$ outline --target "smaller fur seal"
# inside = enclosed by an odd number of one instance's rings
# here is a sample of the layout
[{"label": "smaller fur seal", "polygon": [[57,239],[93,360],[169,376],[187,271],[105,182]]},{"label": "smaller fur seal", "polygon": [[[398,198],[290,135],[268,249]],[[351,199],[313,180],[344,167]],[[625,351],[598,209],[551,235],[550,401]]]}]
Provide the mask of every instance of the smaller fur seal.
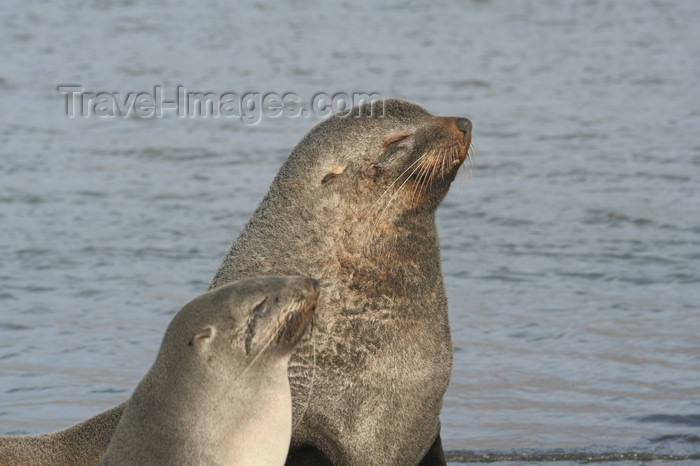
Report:
[{"label": "smaller fur seal", "polygon": [[319,286],[316,280],[300,277],[268,277],[238,281],[198,296],[178,312],[167,329],[156,361],[132,394],[118,424],[101,464],[188,464],[283,465],[287,455],[292,429],[291,394],[287,374],[288,359],[312,318],[319,294]]}]

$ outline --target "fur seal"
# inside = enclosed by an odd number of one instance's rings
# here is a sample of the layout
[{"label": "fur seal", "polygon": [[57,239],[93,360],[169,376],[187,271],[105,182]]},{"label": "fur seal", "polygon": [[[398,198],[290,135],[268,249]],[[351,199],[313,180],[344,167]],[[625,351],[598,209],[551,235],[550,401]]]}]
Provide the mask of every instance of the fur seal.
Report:
[{"label": "fur seal", "polygon": [[101,464],[158,464],[283,465],[287,455],[292,427],[291,396],[287,374],[287,364],[293,349],[303,334],[312,317],[319,293],[317,280],[300,277],[268,277],[238,281],[215,289],[197,297],[178,312],[168,327],[155,363],[137,387],[128,402]]},{"label": "fur seal", "polygon": [[[376,114],[356,106],[347,116],[333,116],[318,124],[297,144],[275,178],[266,196],[248,221],[212,280],[211,288],[254,275],[307,275],[319,278],[323,287],[315,318],[313,338],[301,341],[293,354],[288,367],[293,405],[293,431],[288,464],[445,464],[439,434],[439,414],[452,367],[452,345],[435,220],[435,212],[462,164],[469,159],[471,124],[466,118],[436,117],[414,102],[388,98]],[[80,432],[74,432],[70,440],[81,443],[102,426],[104,413],[83,422]]]},{"label": "fur seal", "polygon": [[[283,465],[287,455],[292,429],[291,396],[287,373],[287,364],[293,349],[309,326],[319,295],[319,286],[317,280],[301,277],[265,277],[238,281],[204,293],[188,303],[175,315],[167,329],[155,362],[134,391],[122,413],[105,454],[100,464],[160,464]],[[13,457],[7,450],[2,457],[6,464],[55,464],[56,456],[45,450],[46,457],[33,450],[33,457],[26,457],[18,449]],[[65,457],[60,463],[71,464],[71,457]]]}]

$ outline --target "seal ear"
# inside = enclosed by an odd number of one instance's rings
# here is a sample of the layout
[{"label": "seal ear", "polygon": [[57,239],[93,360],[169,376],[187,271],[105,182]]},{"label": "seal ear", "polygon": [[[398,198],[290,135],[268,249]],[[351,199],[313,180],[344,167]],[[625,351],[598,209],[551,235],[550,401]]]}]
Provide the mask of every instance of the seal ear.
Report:
[{"label": "seal ear", "polygon": [[330,172],[325,175],[321,182],[322,185],[325,184],[344,172],[346,166],[342,165],[336,165]]},{"label": "seal ear", "polygon": [[202,344],[206,342],[210,342],[214,337],[215,331],[213,327],[208,327],[196,333],[189,342],[189,345],[192,346]]}]

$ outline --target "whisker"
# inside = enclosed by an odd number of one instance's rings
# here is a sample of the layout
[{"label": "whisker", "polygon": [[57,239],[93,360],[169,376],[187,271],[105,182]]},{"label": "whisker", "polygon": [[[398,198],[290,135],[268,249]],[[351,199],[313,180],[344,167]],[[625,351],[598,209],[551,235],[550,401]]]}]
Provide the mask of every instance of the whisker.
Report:
[{"label": "whisker", "polygon": [[[430,166],[425,163],[421,163],[420,171],[418,174],[418,181],[414,187],[413,194],[412,194],[414,201],[420,198],[422,192],[422,188],[424,184],[430,170]],[[428,155],[421,156],[421,161],[425,162],[424,160]]]},{"label": "whisker", "polygon": [[[400,192],[403,187],[413,176],[420,167],[421,166],[417,166],[405,179],[399,187],[395,191],[389,199],[385,206],[379,214],[377,218],[381,218],[393,201]],[[420,157],[418,160],[410,165],[412,166],[416,165],[421,159]],[[407,171],[407,170],[403,172],[405,173]]]},{"label": "whisker", "polygon": [[[441,154],[441,173],[445,173],[446,169],[446,162],[448,161],[447,152],[446,150],[442,150],[440,156]],[[449,157],[450,161],[451,162],[453,158],[454,157]]]},{"label": "whisker", "polygon": [[419,158],[406,168],[402,173],[398,175],[395,179],[384,191],[375,201],[372,206],[372,210],[374,207],[381,199],[394,185],[400,178],[410,170],[414,167],[413,166],[419,163],[421,159]]},{"label": "whisker", "polygon": [[[278,331],[272,332],[269,337],[262,346],[258,352],[246,367],[241,373],[240,376],[243,376],[258,360],[262,355],[271,345],[275,339],[279,338],[280,335],[279,328]],[[298,301],[293,307],[282,313],[287,316],[292,316],[296,314],[299,310],[305,303]],[[283,324],[282,327],[283,327],[287,324]]]},{"label": "whisker", "polygon": [[467,160],[466,160],[468,164],[467,169],[468,167],[468,174],[471,178],[471,174],[474,169],[474,163],[476,156],[477,151],[476,146],[472,143],[469,148],[467,152]]},{"label": "whisker", "polygon": [[433,157],[429,164],[427,164],[425,168],[425,172],[421,179],[420,187],[419,196],[424,196],[427,192],[429,185],[433,180],[433,176],[436,166],[437,160]]},{"label": "whisker", "polygon": [[[375,220],[381,219],[385,214],[409,180],[414,179],[415,183],[412,189],[412,199],[417,200],[426,194],[433,182],[444,178],[451,168],[459,153],[459,148],[455,149],[451,147],[435,147],[431,152],[424,154],[408,166],[402,173],[398,175],[373,203],[370,209],[375,210],[382,206]],[[475,150],[472,143],[470,144],[464,162],[467,180],[471,175]],[[466,182],[463,178],[460,189],[461,192]]]}]

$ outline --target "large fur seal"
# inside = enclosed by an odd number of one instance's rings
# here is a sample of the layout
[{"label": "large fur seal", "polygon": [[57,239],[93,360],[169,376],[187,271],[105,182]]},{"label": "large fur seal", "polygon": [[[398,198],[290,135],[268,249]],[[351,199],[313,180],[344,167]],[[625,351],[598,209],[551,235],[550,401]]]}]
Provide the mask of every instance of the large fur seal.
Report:
[{"label": "large fur seal", "polygon": [[180,310],[167,329],[156,361],[130,397],[101,464],[153,464],[184,465],[201,464],[240,465],[283,465],[287,455],[292,427],[291,396],[287,374],[287,364],[292,351],[311,319],[318,297],[318,282],[304,277],[268,277],[234,282],[199,296]]},{"label": "large fur seal", "polygon": [[[471,123],[465,118],[435,117],[417,104],[390,98],[372,114],[366,106],[354,108],[347,116],[334,116],[318,124],[298,143],[278,173],[267,194],[231,248],[210,286],[214,287],[254,275],[307,275],[319,278],[323,288],[316,317],[313,340],[300,342],[289,363],[294,425],[288,464],[328,464],[347,465],[388,464],[445,464],[439,434],[439,413],[451,373],[452,346],[434,213],[467,156],[471,140]],[[71,428],[69,444],[58,449],[56,457],[88,450],[94,456],[105,450],[103,430],[112,423],[122,407],[117,407]],[[64,431],[41,441],[54,442]]]}]

